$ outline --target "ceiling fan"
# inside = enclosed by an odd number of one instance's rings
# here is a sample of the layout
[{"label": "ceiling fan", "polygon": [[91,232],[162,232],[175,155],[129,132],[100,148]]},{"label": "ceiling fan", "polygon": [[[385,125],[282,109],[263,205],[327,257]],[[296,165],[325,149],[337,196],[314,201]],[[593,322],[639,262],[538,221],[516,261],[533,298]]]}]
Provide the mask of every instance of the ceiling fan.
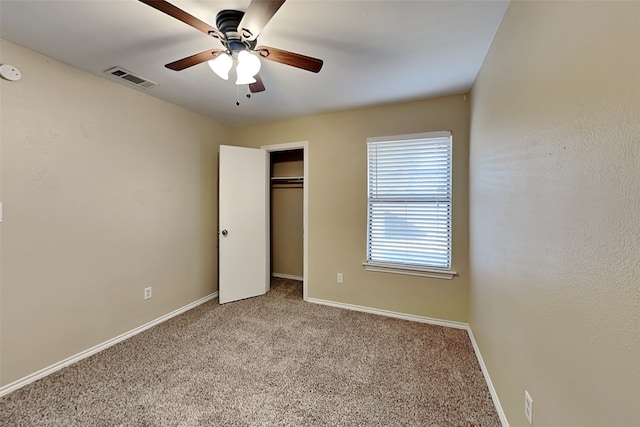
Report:
[{"label": "ceiling fan", "polygon": [[192,55],[165,65],[169,69],[179,71],[207,61],[216,74],[225,79],[229,78],[228,73],[232,66],[234,57],[238,62],[236,70],[238,78],[236,85],[247,84],[252,93],[264,91],[265,87],[258,73],[260,68],[260,58],[280,63],[316,73],[322,68],[323,60],[267,46],[257,45],[257,39],[264,27],[285,2],[285,0],[252,0],[246,11],[232,10],[221,10],[216,17],[216,28],[196,18],[183,10],[164,0],[138,0],[206,34],[219,40],[224,48],[212,49]]}]

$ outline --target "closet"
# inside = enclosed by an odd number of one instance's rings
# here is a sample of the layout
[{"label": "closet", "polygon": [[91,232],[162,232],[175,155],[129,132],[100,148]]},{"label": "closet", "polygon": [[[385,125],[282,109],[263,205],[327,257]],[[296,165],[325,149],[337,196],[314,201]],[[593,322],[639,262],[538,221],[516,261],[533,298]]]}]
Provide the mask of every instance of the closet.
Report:
[{"label": "closet", "polygon": [[304,176],[303,149],[270,152],[271,195],[270,199],[271,221],[271,268],[272,276],[302,280],[303,274],[303,198]]}]

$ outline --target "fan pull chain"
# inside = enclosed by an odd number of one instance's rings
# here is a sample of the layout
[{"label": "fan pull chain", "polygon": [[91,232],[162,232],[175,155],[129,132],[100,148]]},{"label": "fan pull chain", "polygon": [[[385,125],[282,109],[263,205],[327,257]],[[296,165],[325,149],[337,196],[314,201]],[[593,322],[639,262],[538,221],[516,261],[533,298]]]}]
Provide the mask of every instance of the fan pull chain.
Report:
[{"label": "fan pull chain", "polygon": [[[236,106],[240,106],[239,97],[239,87],[240,86],[236,85]],[[246,94],[246,98],[249,99],[251,98],[251,93],[249,92]]]}]

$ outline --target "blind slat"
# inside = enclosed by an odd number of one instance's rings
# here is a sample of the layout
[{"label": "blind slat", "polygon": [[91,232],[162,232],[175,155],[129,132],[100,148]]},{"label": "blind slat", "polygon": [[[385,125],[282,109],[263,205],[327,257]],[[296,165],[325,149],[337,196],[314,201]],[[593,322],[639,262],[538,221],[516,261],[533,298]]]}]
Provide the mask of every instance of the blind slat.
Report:
[{"label": "blind slat", "polygon": [[451,253],[451,185],[452,169],[451,136],[425,137],[420,139],[368,142],[368,198],[367,261],[398,263],[450,269]]}]

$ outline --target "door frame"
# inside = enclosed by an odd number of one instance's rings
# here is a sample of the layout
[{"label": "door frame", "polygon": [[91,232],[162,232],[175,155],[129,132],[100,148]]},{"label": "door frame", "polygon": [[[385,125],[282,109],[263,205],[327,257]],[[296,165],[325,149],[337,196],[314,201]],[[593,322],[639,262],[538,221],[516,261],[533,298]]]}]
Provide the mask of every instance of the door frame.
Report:
[{"label": "door frame", "polygon": [[[301,149],[303,150],[303,300],[308,301],[308,208],[308,190],[309,186],[308,161],[308,141],[302,141],[263,146],[259,147],[269,153],[266,160],[267,162],[267,175],[265,178],[267,183],[271,183],[270,152],[287,151]],[[271,197],[270,192],[267,192],[268,220],[270,225],[271,220],[270,215]],[[269,232],[268,241],[271,241],[270,227],[268,227]],[[273,272],[269,268],[269,276]]]}]

